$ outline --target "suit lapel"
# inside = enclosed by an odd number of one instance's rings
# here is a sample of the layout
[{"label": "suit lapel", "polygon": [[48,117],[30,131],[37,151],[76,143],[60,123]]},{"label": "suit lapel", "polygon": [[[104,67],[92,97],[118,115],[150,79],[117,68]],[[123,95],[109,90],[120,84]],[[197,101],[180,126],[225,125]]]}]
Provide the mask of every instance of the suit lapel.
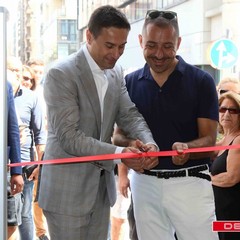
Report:
[{"label": "suit lapel", "polygon": [[108,87],[105,95],[104,102],[104,108],[102,128],[103,135],[109,127],[110,122],[112,122],[112,118],[116,117],[112,115],[114,115],[114,111],[113,107],[118,107],[115,105],[116,93],[116,85],[115,81],[116,81],[113,75],[109,69],[107,72],[106,70],[106,74],[108,81]]},{"label": "suit lapel", "polygon": [[[79,70],[79,80],[80,80],[85,91],[88,97],[88,100],[91,104],[95,117],[97,121],[97,130],[99,134],[98,136],[100,140],[100,135],[101,133],[101,138],[103,141],[106,139],[105,134],[106,134],[106,130],[109,124],[109,119],[113,117],[112,114],[112,107],[114,104],[113,102],[115,90],[114,89],[114,80],[113,76],[109,75],[107,76],[108,78],[109,83],[107,91],[105,96],[104,103],[104,109],[102,130],[101,127],[101,109],[98,95],[97,90],[93,76],[86,59],[84,54],[81,48],[76,57],[76,65]],[[113,162],[111,161],[104,161],[100,164],[102,164],[103,168],[110,172],[113,170]]]},{"label": "suit lapel", "polygon": [[[111,70],[106,70],[105,73],[107,77],[108,81],[108,87],[105,95],[104,102],[104,107],[103,118],[101,135],[101,139],[104,141],[109,141],[108,136],[109,138],[109,131],[111,131],[112,130],[111,125],[112,127],[114,121],[113,118],[115,118],[115,109],[113,108],[117,108],[116,101],[116,89],[117,83],[116,85],[116,80]],[[113,161],[104,161],[103,164],[104,168],[108,170],[110,172],[113,170],[114,166]],[[107,184],[111,185],[110,182]]]},{"label": "suit lapel", "polygon": [[76,65],[79,70],[79,79],[81,82],[88,97],[88,99],[91,104],[95,117],[97,121],[97,126],[99,134],[99,138],[100,137],[101,127],[101,111],[99,99],[94,79],[82,49],[80,49],[76,56]]}]

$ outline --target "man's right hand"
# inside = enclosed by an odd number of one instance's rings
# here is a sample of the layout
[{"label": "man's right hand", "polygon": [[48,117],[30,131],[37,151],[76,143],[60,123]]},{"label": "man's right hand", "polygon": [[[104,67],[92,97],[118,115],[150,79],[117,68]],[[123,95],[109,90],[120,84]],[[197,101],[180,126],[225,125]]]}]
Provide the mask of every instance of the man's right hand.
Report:
[{"label": "man's right hand", "polygon": [[18,174],[14,175],[16,174],[12,175],[10,180],[11,186],[11,195],[14,195],[23,191],[24,183],[24,181],[22,175]]},{"label": "man's right hand", "polygon": [[[141,155],[139,155],[139,158],[127,158],[121,159],[122,163],[124,163],[127,167],[132,169],[138,172],[142,172],[144,171],[143,166],[144,157],[141,157]],[[123,149],[122,153],[139,153],[139,154],[142,152],[138,149],[133,147],[127,147]]]}]

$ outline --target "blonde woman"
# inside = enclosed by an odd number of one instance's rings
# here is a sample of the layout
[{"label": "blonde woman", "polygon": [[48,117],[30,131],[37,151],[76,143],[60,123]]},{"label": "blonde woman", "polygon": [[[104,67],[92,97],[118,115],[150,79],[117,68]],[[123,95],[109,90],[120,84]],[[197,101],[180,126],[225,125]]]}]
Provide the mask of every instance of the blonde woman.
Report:
[{"label": "blonde woman", "polygon": [[218,95],[220,98],[220,95],[229,91],[232,91],[237,93],[240,94],[240,83],[238,79],[239,78],[231,77],[226,77],[222,79],[219,83],[217,87]]}]

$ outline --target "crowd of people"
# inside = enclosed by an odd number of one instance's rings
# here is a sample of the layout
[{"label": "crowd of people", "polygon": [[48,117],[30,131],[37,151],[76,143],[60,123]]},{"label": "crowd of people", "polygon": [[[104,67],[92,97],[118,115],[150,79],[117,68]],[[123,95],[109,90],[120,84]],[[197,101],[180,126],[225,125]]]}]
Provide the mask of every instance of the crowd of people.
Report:
[{"label": "crowd of people", "polygon": [[[13,92],[12,93],[16,114],[17,123],[19,131],[20,149],[20,158],[22,162],[37,161],[42,159],[45,147],[47,134],[46,123],[46,114],[44,111],[44,107],[41,101],[42,96],[37,93],[38,89],[42,87],[39,80],[37,78],[37,71],[31,66],[34,64],[42,68],[42,77],[44,68],[43,61],[39,60],[35,60],[27,65],[23,65],[19,59],[15,57],[8,57],[7,62],[7,78]],[[42,232],[39,229],[40,218],[44,215],[37,211],[37,206],[32,209],[32,205],[38,205],[34,201],[34,192],[36,192],[39,167],[32,166],[28,167],[26,166],[22,168],[22,174],[24,183],[21,196],[16,195],[14,199],[11,194],[8,200],[14,202],[19,207],[14,210],[14,204],[9,206],[8,225],[8,239],[13,240],[18,238],[18,231],[21,239],[30,240],[35,239],[35,228],[36,230],[36,236],[41,240],[48,240],[46,227],[43,227]]]},{"label": "crowd of people", "polygon": [[[43,92],[42,79],[44,66],[42,62],[33,60],[24,65],[17,59],[9,56],[7,65],[8,75],[9,119],[8,123],[10,139],[9,158],[11,162],[48,160],[117,153],[128,153],[128,158],[68,164],[55,164],[26,168],[13,168],[9,170],[9,200],[17,202],[19,215],[15,220],[12,205],[8,205],[8,235],[10,240],[16,239],[17,228],[22,240],[33,240],[36,236],[41,240],[89,240],[107,240],[109,235],[111,240],[124,240],[123,225],[129,222],[130,240],[153,240],[203,240],[231,240],[240,239],[240,232],[212,232],[212,223],[217,220],[240,220],[240,209],[238,205],[240,198],[240,149],[231,149],[223,151],[185,153],[186,149],[207,147],[216,145],[225,146],[240,144],[240,84],[238,79],[230,78],[223,79],[216,88],[214,80],[210,74],[186,62],[177,54],[181,41],[177,13],[170,11],[148,10],[146,15],[139,41],[146,63],[142,68],[124,76],[122,68],[115,63],[123,53],[131,26],[123,12],[107,4],[98,8],[91,15],[86,32],[86,41],[77,52],[56,63],[45,75]],[[178,155],[168,157],[142,157],[141,152],[169,151],[176,150]],[[132,153],[139,154],[139,158],[131,158]],[[16,111],[10,117],[11,109]],[[13,130],[9,130],[14,122]]]}]

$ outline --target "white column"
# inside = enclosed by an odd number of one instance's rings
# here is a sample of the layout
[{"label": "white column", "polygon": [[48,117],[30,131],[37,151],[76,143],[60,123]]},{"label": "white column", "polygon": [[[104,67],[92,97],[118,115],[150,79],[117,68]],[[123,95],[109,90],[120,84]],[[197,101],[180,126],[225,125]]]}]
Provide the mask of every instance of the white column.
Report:
[{"label": "white column", "polygon": [[6,38],[6,32],[7,12],[6,8],[0,6],[0,239],[7,239],[7,200],[7,178],[6,174],[7,166],[6,168],[7,162],[7,139],[6,135],[7,131],[7,124],[6,93],[6,53],[7,49]]}]

